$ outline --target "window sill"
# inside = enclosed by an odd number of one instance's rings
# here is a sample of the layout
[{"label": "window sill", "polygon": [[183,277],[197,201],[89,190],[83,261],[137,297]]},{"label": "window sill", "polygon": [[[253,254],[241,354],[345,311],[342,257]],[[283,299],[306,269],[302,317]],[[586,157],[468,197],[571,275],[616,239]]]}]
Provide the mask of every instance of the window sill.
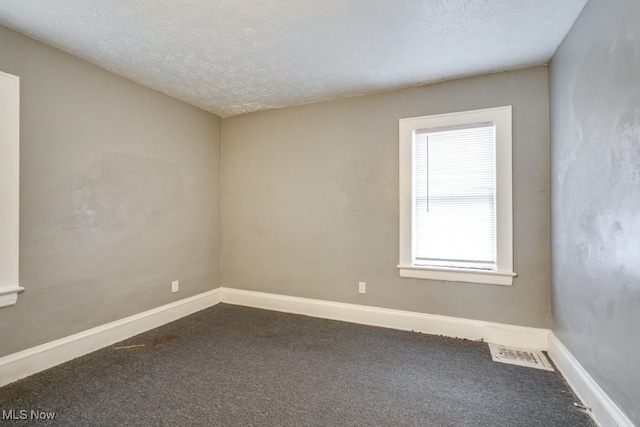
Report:
[{"label": "window sill", "polygon": [[17,299],[18,293],[22,292],[25,289],[19,286],[9,287],[5,288],[0,286],[0,307],[3,307],[15,305],[17,303]]},{"label": "window sill", "polygon": [[511,272],[480,270],[467,270],[442,267],[428,267],[408,265],[399,265],[398,267],[400,276],[407,278],[425,279],[462,282],[508,286],[513,285],[513,278],[518,274]]}]

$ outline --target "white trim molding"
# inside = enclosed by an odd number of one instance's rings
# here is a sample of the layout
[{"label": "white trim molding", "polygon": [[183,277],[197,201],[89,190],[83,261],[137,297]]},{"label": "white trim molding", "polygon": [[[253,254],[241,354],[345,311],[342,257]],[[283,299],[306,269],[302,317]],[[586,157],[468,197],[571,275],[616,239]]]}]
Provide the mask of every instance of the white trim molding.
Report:
[{"label": "white trim molding", "polygon": [[484,284],[511,286],[513,282],[513,278],[518,274],[511,272],[507,272],[484,270],[466,270],[440,267],[405,265],[398,265],[400,277],[437,280],[450,281],[454,281]]},{"label": "white trim molding", "polygon": [[[399,120],[399,133],[400,231],[400,248],[399,275],[403,277],[501,285],[511,286],[516,275],[513,270],[513,228],[512,117],[512,106],[507,106],[418,117],[404,118]],[[489,123],[495,124],[496,198],[496,270],[486,272],[480,269],[464,268],[434,268],[438,265],[425,266],[417,262],[414,251],[415,245],[414,227],[415,215],[414,203],[415,191],[414,172],[415,164],[414,153],[416,132],[426,130]]]},{"label": "white trim molding", "polygon": [[221,302],[231,304],[361,324],[465,339],[527,349],[547,351],[561,374],[567,381],[579,399],[590,408],[589,413],[600,427],[635,427],[632,423],[584,369],[550,330],[437,315],[360,305],[327,301],[222,287]]},{"label": "white trim molding", "polygon": [[[516,274],[513,270],[513,217],[512,194],[512,106],[507,106],[400,119],[399,126],[399,276],[409,278],[426,279],[512,286]],[[453,268],[442,268],[437,265],[426,265],[417,261],[415,251],[416,242],[414,233],[416,212],[414,204],[414,198],[416,194],[415,182],[415,134],[428,130],[482,124],[493,123],[495,127],[495,177],[496,265],[494,271],[463,267]]]},{"label": "white trim molding", "polygon": [[452,317],[368,306],[296,297],[222,287],[222,302],[232,304],[277,311],[381,327],[432,334],[477,341],[481,340],[497,344],[539,350],[547,350],[549,330]]},{"label": "white trim molding", "polygon": [[635,427],[629,419],[602,389],[554,334],[550,332],[548,354],[580,400],[589,408],[588,411],[600,427]]},{"label": "white trim molding", "polygon": [[0,71],[0,202],[0,308],[16,304],[18,293],[24,289],[19,286],[19,177],[20,155],[20,78]]},{"label": "white trim molding", "polygon": [[0,358],[0,387],[28,376],[113,344],[136,335],[142,333],[196,312],[218,304],[221,300],[220,288],[218,288],[128,317],[69,336]]},{"label": "white trim molding", "polygon": [[0,287],[0,307],[4,307],[14,305],[17,303],[17,295],[25,289],[19,286],[14,287]]},{"label": "white trim molding", "polygon": [[361,324],[485,342],[514,347],[546,351],[578,397],[589,408],[589,413],[601,427],[635,427],[632,423],[584,369],[552,332],[547,329],[527,327],[399,310],[297,297],[222,287],[178,301],[16,353],[0,358],[0,387],[20,379],[184,317],[222,302],[231,304]]}]

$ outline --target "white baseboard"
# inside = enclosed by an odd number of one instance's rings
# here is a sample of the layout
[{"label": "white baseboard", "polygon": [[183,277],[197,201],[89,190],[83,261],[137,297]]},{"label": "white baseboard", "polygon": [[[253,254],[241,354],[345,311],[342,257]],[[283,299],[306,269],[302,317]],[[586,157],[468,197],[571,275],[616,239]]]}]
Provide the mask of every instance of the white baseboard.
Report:
[{"label": "white baseboard", "polygon": [[555,335],[552,332],[549,337],[549,348],[548,353],[575,393],[590,410],[589,411],[592,416],[601,427],[635,427],[629,419],[609,397],[593,379]]},{"label": "white baseboard", "polygon": [[538,328],[525,327],[481,321],[368,306],[280,295],[222,287],[222,302],[232,304],[265,309],[362,324],[472,340],[482,340],[496,344],[547,351],[549,330]]},{"label": "white baseboard", "polygon": [[165,324],[222,302],[232,304],[381,327],[473,340],[478,340],[503,345],[547,351],[558,368],[576,394],[591,410],[591,414],[601,427],[634,427],[631,422],[590,376],[553,333],[546,329],[534,328],[368,306],[311,299],[222,287],[217,289],[172,303],[51,342],[0,358],[0,387],[7,384]]},{"label": "white baseboard", "polygon": [[362,324],[472,340],[479,340],[502,345],[547,351],[559,370],[579,398],[591,409],[590,414],[601,427],[635,427],[632,423],[589,375],[552,332],[546,329],[525,327],[467,319],[359,305],[280,295],[222,287],[221,301],[225,303],[290,313]]},{"label": "white baseboard", "polygon": [[99,349],[103,348],[128,338],[212,306],[218,304],[221,299],[220,288],[203,293],[100,326],[69,336],[0,358],[0,386],[5,385]]}]

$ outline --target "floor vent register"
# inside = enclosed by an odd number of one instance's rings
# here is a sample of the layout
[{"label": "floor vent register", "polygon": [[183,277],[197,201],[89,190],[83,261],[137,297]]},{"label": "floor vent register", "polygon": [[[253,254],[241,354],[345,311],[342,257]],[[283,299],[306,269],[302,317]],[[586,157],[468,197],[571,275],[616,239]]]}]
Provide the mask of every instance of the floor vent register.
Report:
[{"label": "floor vent register", "polygon": [[555,370],[543,352],[529,349],[517,348],[510,347],[489,343],[490,352],[494,361],[499,362],[540,369],[551,371]]}]

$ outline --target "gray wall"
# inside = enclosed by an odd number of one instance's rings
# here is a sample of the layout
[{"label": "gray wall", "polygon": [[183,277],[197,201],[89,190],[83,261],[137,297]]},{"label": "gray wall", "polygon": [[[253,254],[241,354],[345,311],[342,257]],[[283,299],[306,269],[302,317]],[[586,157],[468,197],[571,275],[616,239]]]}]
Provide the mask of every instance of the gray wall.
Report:
[{"label": "gray wall", "polygon": [[[205,291],[219,286],[219,239],[220,118],[154,91],[144,88],[73,57],[4,28],[0,27],[0,70],[21,76],[21,214],[20,263],[21,285],[26,288],[16,306],[0,309],[0,356],[5,355]],[[181,292],[170,293],[170,281],[181,280]]]},{"label": "gray wall", "polygon": [[[459,80],[423,87],[236,116],[223,121],[222,176],[223,284],[236,288],[453,316],[537,327],[548,327],[550,323],[549,285],[550,281],[548,77],[546,66],[531,69]],[[512,287],[407,279],[398,276],[398,118],[497,106],[514,105],[514,170],[515,270],[519,274]],[[358,294],[358,281],[367,281],[367,294]]]},{"label": "gray wall", "polygon": [[552,149],[552,239],[553,257],[552,300],[555,333],[589,373],[634,422],[640,425],[640,225],[640,24],[640,3],[636,0],[591,0],[550,62]]}]

